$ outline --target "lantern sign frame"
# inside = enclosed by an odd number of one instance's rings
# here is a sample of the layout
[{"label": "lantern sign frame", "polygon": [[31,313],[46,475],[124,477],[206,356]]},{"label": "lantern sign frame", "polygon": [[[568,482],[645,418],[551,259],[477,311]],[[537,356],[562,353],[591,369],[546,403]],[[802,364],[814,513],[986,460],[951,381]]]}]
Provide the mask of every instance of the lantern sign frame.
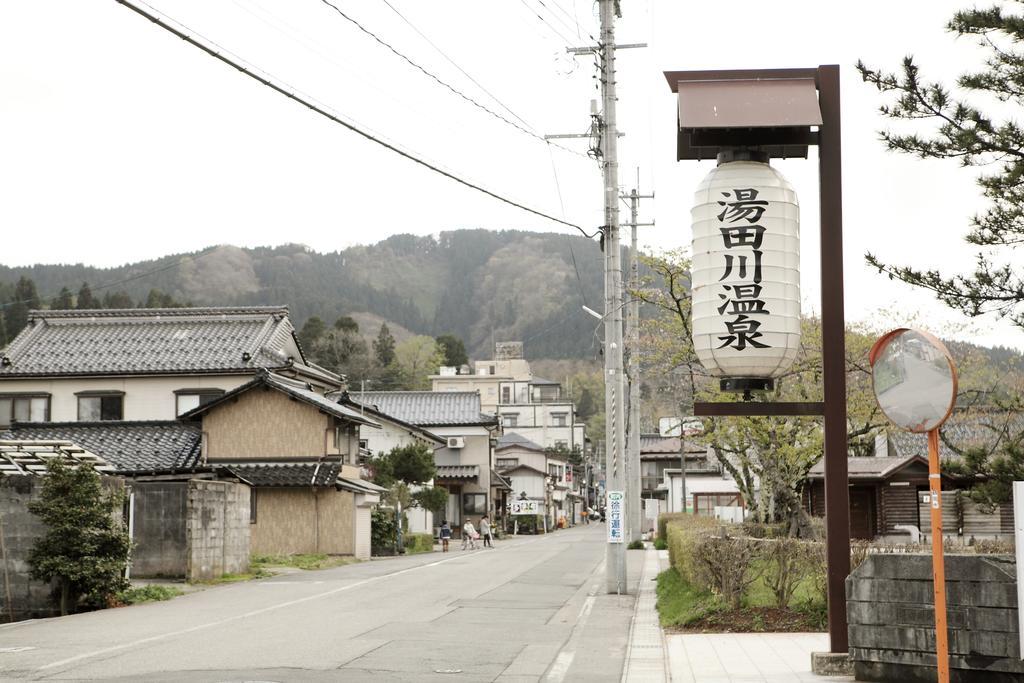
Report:
[{"label": "lantern sign frame", "polygon": [[824,416],[824,439],[828,624],[831,653],[848,652],[845,580],[850,570],[849,545],[850,540],[847,447],[842,226],[840,78],[839,65],[823,65],[816,68],[692,71],[671,71],[664,74],[672,91],[678,94],[677,129],[677,160],[712,160],[725,151],[750,150],[765,154],[769,158],[807,158],[809,145],[818,146],[820,211],[821,308],[824,402],[694,402],[694,416]]}]

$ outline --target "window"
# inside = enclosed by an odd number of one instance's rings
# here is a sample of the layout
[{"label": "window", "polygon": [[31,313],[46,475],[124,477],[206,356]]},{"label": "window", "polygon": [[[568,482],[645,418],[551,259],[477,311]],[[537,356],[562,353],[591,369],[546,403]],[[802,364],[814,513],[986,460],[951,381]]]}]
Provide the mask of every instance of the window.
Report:
[{"label": "window", "polygon": [[50,394],[27,395],[20,394],[1,394],[0,399],[0,426],[9,426],[13,421],[24,422],[44,422],[49,421],[50,405]]},{"label": "window", "polygon": [[501,386],[501,403],[506,404],[511,403],[511,387],[507,386]]},{"label": "window", "polygon": [[512,468],[518,466],[519,462],[519,458],[496,458],[496,464],[497,468],[501,469],[505,469]]},{"label": "window", "polygon": [[176,416],[180,416],[193,409],[211,402],[225,393],[222,389],[185,389],[176,391]]},{"label": "window", "polygon": [[467,493],[463,495],[463,514],[481,515],[486,514],[487,508],[486,494],[482,493]]},{"label": "window", "polygon": [[78,420],[83,422],[100,421],[115,421],[123,419],[123,410],[124,392],[91,392],[91,393],[78,393]]},{"label": "window", "polygon": [[549,464],[548,469],[549,475],[557,479],[561,479],[561,466],[554,464]]},{"label": "window", "polygon": [[502,415],[502,423],[504,427],[517,427],[517,415]]},{"label": "window", "polygon": [[553,426],[558,427],[563,427],[567,426],[567,413],[556,413],[552,414]]}]

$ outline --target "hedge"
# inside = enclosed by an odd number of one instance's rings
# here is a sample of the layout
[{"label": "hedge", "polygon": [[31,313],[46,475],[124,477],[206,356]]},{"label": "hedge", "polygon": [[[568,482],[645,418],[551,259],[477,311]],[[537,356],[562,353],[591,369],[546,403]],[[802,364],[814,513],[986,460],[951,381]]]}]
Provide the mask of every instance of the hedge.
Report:
[{"label": "hedge", "polygon": [[434,547],[434,538],[432,533],[407,533],[403,535],[403,541],[406,554],[412,554],[428,552],[432,552]]}]

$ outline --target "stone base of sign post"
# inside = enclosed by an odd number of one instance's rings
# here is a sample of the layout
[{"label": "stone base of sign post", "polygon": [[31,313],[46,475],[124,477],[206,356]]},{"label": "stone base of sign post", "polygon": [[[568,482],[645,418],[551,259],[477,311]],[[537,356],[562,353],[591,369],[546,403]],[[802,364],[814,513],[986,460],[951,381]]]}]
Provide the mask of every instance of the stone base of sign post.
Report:
[{"label": "stone base of sign post", "polygon": [[811,656],[811,667],[812,673],[822,676],[850,676],[854,675],[854,668],[848,653],[818,652],[814,652]]}]

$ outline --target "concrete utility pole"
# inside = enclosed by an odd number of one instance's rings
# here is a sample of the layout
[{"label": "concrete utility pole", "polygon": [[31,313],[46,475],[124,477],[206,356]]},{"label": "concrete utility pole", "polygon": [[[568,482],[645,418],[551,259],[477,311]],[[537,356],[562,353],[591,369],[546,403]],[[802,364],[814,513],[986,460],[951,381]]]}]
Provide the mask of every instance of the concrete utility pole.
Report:
[{"label": "concrete utility pole", "polygon": [[[606,473],[608,493],[621,492],[625,497],[624,509],[628,509],[628,496],[625,485],[624,438],[624,405],[621,253],[619,240],[617,130],[615,76],[615,54],[614,31],[616,0],[599,0],[601,25],[599,61],[601,69],[601,78],[603,106],[602,131],[605,225],[604,229],[605,285],[605,345]],[[627,593],[626,546],[621,536],[618,542],[608,542],[606,552],[606,572],[608,593]],[[609,541],[614,531],[609,527]],[[611,525],[616,520],[609,518],[607,523]]]},{"label": "concrete utility pole", "polygon": [[640,391],[638,350],[639,342],[639,301],[633,293],[639,288],[637,229],[640,225],[653,225],[653,223],[638,224],[639,199],[653,199],[655,195],[640,195],[635,188],[631,193],[621,198],[630,200],[631,218],[631,244],[628,261],[629,277],[626,312],[626,341],[629,354],[627,373],[629,384],[629,396],[626,446],[627,460],[627,521],[630,540],[640,539],[643,533],[643,513],[641,496],[640,427]]}]

